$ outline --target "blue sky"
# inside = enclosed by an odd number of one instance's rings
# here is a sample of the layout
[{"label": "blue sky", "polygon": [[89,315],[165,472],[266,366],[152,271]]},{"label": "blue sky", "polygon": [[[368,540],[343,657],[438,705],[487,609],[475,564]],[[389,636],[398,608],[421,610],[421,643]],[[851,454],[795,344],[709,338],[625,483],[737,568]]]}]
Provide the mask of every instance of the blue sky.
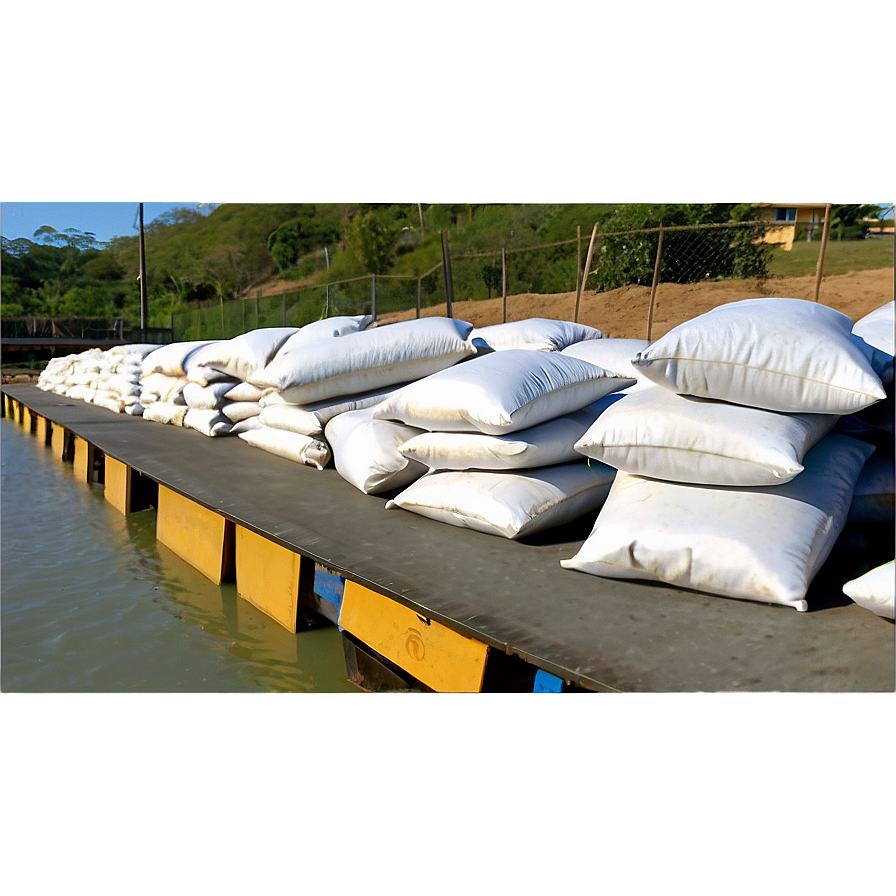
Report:
[{"label": "blue sky", "polygon": [[[27,238],[32,239],[34,232],[43,225],[49,225],[60,231],[71,227],[83,232],[92,232],[98,241],[106,242],[116,236],[131,236],[137,233],[138,202],[1,202],[0,207],[0,234],[9,239]],[[185,202],[173,203],[150,202],[144,204],[144,226],[168,210],[177,207],[195,208],[206,203]]]}]

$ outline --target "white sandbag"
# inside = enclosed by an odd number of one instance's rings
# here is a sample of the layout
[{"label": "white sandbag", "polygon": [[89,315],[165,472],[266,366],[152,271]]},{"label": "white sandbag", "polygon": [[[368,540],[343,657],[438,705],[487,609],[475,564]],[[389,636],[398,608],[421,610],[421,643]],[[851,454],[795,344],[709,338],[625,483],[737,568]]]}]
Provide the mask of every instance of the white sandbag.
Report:
[{"label": "white sandbag", "polygon": [[626,472],[659,479],[709,485],[753,486],[774,485],[789,481],[803,470],[802,460],[806,452],[830,431],[839,418],[835,415],[789,414],[681,395],[655,385],[629,394],[606,409],[574,446],[578,452]]},{"label": "white sandbag", "polygon": [[247,378],[249,382],[269,390],[279,391],[285,400],[300,405],[337,396],[351,395],[421,378],[458,362],[475,354],[475,349],[467,338],[472,327],[469,323],[447,318],[421,318],[348,334],[334,340],[321,339],[310,342],[300,351],[291,352],[273,361],[257,375]]},{"label": "white sandbag", "polygon": [[646,349],[650,344],[649,340],[613,338],[591,339],[575,343],[563,349],[562,354],[583,360],[623,376],[635,378],[637,383],[625,391],[631,391],[651,382],[644,377],[643,371],[633,365],[632,360],[638,353]]},{"label": "white sandbag", "polygon": [[331,459],[330,447],[324,442],[303,435],[260,425],[240,432],[239,437],[251,445],[276,455],[295,462],[315,467],[321,471]]},{"label": "white sandbag", "polygon": [[230,432],[231,437],[254,429],[264,428],[258,417],[259,416],[252,416],[235,422]]},{"label": "white sandbag", "polygon": [[183,427],[192,429],[210,437],[228,435],[234,424],[217,409],[189,408],[183,419]]},{"label": "white sandbag", "polygon": [[675,392],[790,413],[850,414],[885,397],[884,388],[852,333],[852,320],[838,311],[811,301],[783,298],[760,298],[725,304],[674,328],[637,355],[633,362],[651,380]]},{"label": "white sandbag", "polygon": [[540,318],[530,318],[523,320],[476,328],[470,333],[470,340],[481,340],[492,350],[522,349],[542,351],[560,351],[576,342],[605,338],[605,334],[598,329],[573,322]]},{"label": "white sandbag", "polygon": [[888,457],[875,455],[870,458],[864,466],[856,484],[848,516],[848,522],[857,523],[894,523],[894,502],[896,502],[894,482],[894,461],[892,456]]},{"label": "white sandbag", "polygon": [[594,422],[607,404],[602,399],[583,409],[507,435],[494,435],[478,432],[422,432],[410,439],[400,447],[401,454],[435,470],[506,470],[552,466],[577,460],[579,455],[574,446]]},{"label": "white sandbag", "polygon": [[805,470],[787,484],[758,488],[733,488],[665,482],[620,472],[587,540],[575,556],[560,563],[563,567],[605,577],[655,581],[722,596],[791,606],[806,611],[806,592],[844,526],[856,480],[873,447],[849,437],[832,434],[824,438],[805,456]]},{"label": "white sandbag", "polygon": [[186,405],[180,405],[165,401],[156,401],[146,406],[145,404],[142,418],[150,422],[183,426],[182,425],[188,409]]},{"label": "white sandbag", "polygon": [[214,410],[219,409],[227,400],[224,396],[232,386],[232,382],[228,380],[223,382],[214,382],[204,386],[189,380],[183,388],[183,396],[186,403],[190,408]]},{"label": "white sandbag", "polygon": [[420,433],[419,429],[388,421],[373,419],[371,408],[342,413],[330,420],[325,429],[326,440],[331,449],[336,469],[344,479],[366,494],[375,494],[406,486],[427,472],[426,466],[403,456],[398,448],[410,438]]},{"label": "white sandbag", "polygon": [[184,376],[172,376],[161,373],[154,373],[148,375],[144,375],[140,382],[141,387],[140,398],[142,404],[146,405],[154,401],[160,401],[181,404],[186,404],[183,395],[183,390],[189,380]]},{"label": "white sandbag", "polygon": [[280,327],[278,328],[259,328],[227,340],[222,340],[203,348],[197,353],[194,367],[211,367],[245,382],[268,364],[286,340],[299,329],[295,327]]},{"label": "white sandbag", "polygon": [[261,422],[269,426],[313,436],[322,435],[328,422],[338,415],[351,411],[369,408],[380,403],[400,387],[390,386],[352,396],[341,396],[301,405],[285,402],[279,393],[272,393],[261,399]]},{"label": "white sandbag", "polygon": [[361,315],[357,316],[340,316],[318,320],[305,325],[287,339],[279,349],[277,355],[282,355],[305,345],[310,341],[324,338],[333,338],[364,330],[374,323],[375,319],[373,315]]},{"label": "white sandbag", "polygon": [[894,301],[890,301],[861,318],[853,325],[852,332],[863,339],[869,344],[893,356],[896,339],[894,332]]},{"label": "white sandbag", "polygon": [[867,353],[872,367],[884,383],[892,383],[894,378],[894,308],[894,302],[890,301],[861,318],[852,328],[852,333],[867,346]]},{"label": "white sandbag", "polygon": [[146,355],[143,361],[142,369],[144,377],[154,373],[160,373],[170,376],[185,377],[188,371],[196,362],[196,356],[198,351],[214,342],[206,340],[171,343],[155,350]]},{"label": "white sandbag", "polygon": [[142,416],[145,409],[143,405],[138,402],[137,403],[124,407],[124,413],[134,416]]},{"label": "white sandbag", "polygon": [[605,465],[585,461],[531,470],[508,472],[482,471],[447,471],[428,473],[385,504],[386,509],[402,508],[426,517],[456,526],[513,539],[519,539],[573,520],[600,507],[605,499],[616,472]]},{"label": "white sandbag", "polygon": [[259,401],[263,394],[263,390],[258,387],[248,383],[240,382],[233,386],[226,392],[224,397],[231,401]]},{"label": "white sandbag", "polygon": [[493,434],[507,433],[534,426],[549,419],[581,409],[607,394],[634,384],[634,380],[620,378],[589,363],[554,352],[536,352],[515,348],[486,354],[408,385],[376,407],[375,416],[381,419],[390,419],[431,431],[478,431]]},{"label": "white sandbag", "polygon": [[261,410],[260,406],[258,402],[224,402],[220,408],[220,412],[234,423],[259,415]]},{"label": "white sandbag", "polygon": [[842,589],[845,594],[858,604],[879,616],[894,620],[894,591],[896,591],[896,579],[893,574],[896,569],[896,561],[890,561],[845,584]]}]

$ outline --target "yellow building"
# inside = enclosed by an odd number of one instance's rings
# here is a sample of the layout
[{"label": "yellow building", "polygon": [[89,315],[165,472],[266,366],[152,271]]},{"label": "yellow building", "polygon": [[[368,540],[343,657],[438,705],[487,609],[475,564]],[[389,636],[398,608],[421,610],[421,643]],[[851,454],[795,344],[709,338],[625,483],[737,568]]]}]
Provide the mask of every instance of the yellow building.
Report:
[{"label": "yellow building", "polygon": [[789,204],[779,203],[760,203],[756,206],[758,220],[775,222],[778,226],[769,229],[764,238],[766,242],[778,244],[785,250],[791,251],[798,227],[806,230],[807,239],[811,240],[815,235],[820,236],[825,214],[826,204],[794,203]]}]

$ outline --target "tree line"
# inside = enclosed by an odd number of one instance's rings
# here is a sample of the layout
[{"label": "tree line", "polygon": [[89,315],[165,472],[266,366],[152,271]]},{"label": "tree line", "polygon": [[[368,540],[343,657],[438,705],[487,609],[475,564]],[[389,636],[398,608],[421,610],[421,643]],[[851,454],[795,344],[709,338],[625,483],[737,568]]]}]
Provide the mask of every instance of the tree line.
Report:
[{"label": "tree line", "polygon": [[[276,277],[296,287],[338,281],[373,273],[421,276],[442,261],[441,231],[449,231],[452,255],[491,253],[490,257],[458,265],[454,281],[456,298],[484,298],[500,292],[500,250],[523,250],[560,242],[555,248],[513,254],[511,290],[550,293],[575,289],[577,245],[571,242],[580,227],[585,244],[596,221],[602,234],[596,273],[587,281],[587,288],[606,289],[630,283],[650,282],[656,251],[657,234],[631,234],[663,227],[750,221],[754,208],[749,204],[397,204],[249,204],[229,203],[207,210],[175,208],[154,220],[145,230],[149,325],[167,326],[174,311],[252,295],[260,285]],[[44,225],[30,239],[2,240],[2,316],[124,318],[128,327],[139,327],[140,312],[138,235],[118,237],[103,245],[91,233],[71,228],[60,232]],[[663,247],[664,278],[685,280],[727,277],[763,277],[767,272],[770,247],[756,241],[756,230],[746,227],[736,231],[667,232]],[[836,206],[834,224],[847,236],[860,235],[856,224],[876,206]]]}]

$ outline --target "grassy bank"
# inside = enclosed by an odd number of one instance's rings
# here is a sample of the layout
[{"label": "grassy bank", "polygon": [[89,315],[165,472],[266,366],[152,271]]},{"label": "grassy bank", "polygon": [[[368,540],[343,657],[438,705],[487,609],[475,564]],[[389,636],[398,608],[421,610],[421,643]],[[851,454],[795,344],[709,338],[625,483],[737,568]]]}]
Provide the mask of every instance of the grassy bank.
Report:
[{"label": "grassy bank", "polygon": [[[894,267],[894,241],[892,237],[876,237],[863,240],[829,241],[825,258],[824,271],[825,275],[841,274],[856,271]],[[770,265],[770,273],[775,276],[802,276],[815,273],[821,244],[820,240],[795,242],[791,251],[776,250]]]}]

